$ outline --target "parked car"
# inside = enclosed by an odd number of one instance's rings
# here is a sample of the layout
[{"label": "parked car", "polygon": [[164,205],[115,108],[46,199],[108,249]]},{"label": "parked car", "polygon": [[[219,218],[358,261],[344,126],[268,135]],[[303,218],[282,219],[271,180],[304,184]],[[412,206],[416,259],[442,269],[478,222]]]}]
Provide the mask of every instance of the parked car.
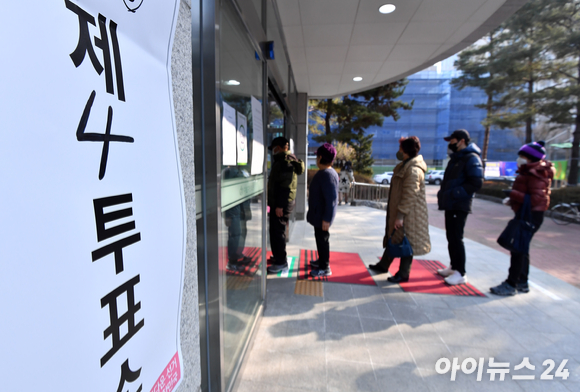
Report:
[{"label": "parked car", "polygon": [[426,182],[430,184],[440,185],[443,179],[444,174],[444,170],[434,170],[427,174],[426,177]]},{"label": "parked car", "polygon": [[394,172],[386,172],[384,173],[375,175],[373,178],[373,180],[377,183],[386,184],[390,184],[393,173]]}]

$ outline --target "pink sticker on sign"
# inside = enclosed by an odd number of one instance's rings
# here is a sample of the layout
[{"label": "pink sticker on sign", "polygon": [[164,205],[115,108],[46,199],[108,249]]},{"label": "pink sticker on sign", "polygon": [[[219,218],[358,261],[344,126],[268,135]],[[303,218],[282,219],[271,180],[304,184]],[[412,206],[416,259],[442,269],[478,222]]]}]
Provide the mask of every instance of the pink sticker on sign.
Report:
[{"label": "pink sticker on sign", "polygon": [[154,386],[151,390],[151,392],[172,392],[179,381],[181,377],[180,367],[180,363],[178,353],[176,353],[158,379]]}]

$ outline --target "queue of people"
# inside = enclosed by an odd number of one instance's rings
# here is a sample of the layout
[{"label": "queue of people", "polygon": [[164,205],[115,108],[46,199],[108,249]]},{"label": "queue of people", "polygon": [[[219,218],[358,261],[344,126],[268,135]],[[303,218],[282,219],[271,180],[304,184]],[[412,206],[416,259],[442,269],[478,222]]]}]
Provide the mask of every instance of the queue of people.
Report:
[{"label": "queue of people", "polygon": [[[418,137],[412,136],[399,139],[399,150],[396,155],[399,162],[393,171],[387,207],[385,234],[383,240],[384,252],[379,262],[368,267],[377,273],[387,273],[394,258],[400,257],[399,271],[387,279],[392,283],[401,283],[409,280],[413,257],[428,254],[431,249],[425,187],[425,176],[427,166],[420,152],[421,144]],[[460,129],[447,136],[449,161],[437,197],[439,210],[444,211],[446,236],[450,262],[449,266],[437,271],[448,285],[459,285],[467,283],[465,246],[463,241],[465,224],[471,211],[474,194],[483,186],[484,170],[479,148],[471,139],[467,130]],[[328,142],[317,149],[317,165],[319,169],[311,182],[308,199],[309,207],[306,220],[313,226],[319,259],[311,262],[311,275],[317,277],[330,276],[330,229],[335,217],[337,207],[343,198],[348,201],[347,196],[354,181],[351,162],[344,163],[339,176],[332,167],[337,150]],[[269,181],[270,235],[273,254],[273,264],[267,270],[272,273],[287,268],[285,246],[285,228],[295,195],[296,176],[304,173],[304,163],[289,153],[287,139],[277,138],[272,142],[273,164]],[[551,182],[554,175],[553,165],[545,160],[546,154],[543,142],[525,144],[518,152],[518,175],[511,190],[507,190],[504,204],[511,206],[517,217],[522,215],[522,208],[530,204],[532,236],[542,224],[544,211],[548,210]],[[513,295],[517,292],[528,293],[529,252],[512,251],[508,279],[490,290],[495,295]],[[406,244],[404,253],[395,252],[397,244]],[[531,203],[523,203],[527,194]]]}]

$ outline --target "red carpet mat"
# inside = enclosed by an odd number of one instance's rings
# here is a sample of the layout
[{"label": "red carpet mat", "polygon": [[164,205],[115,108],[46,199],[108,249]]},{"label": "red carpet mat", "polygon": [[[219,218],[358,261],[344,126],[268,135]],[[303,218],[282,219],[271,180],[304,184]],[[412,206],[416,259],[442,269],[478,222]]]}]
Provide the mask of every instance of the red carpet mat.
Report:
[{"label": "red carpet mat", "polygon": [[245,247],[243,253],[245,256],[251,259],[250,261],[245,263],[239,262],[234,263],[230,262],[227,263],[226,272],[227,276],[254,276],[260,267],[262,258],[262,248],[254,247]]},{"label": "red carpet mat", "polygon": [[330,266],[332,273],[330,277],[314,278],[309,275],[311,270],[310,261],[318,259],[318,252],[311,250],[300,250],[298,279],[303,280],[324,281],[336,283],[342,283],[368,285],[377,285],[368,271],[365,265],[358,254],[354,253],[330,252]]},{"label": "red carpet mat", "polygon": [[[461,285],[451,286],[444,282],[444,278],[437,273],[437,269],[447,268],[438,261],[432,260],[428,260],[414,259],[413,262],[409,282],[400,283],[401,288],[405,291],[410,292],[436,294],[466,296],[470,296],[487,297],[469,283]],[[400,259],[395,259],[391,265],[389,272],[393,275],[398,271]]]}]

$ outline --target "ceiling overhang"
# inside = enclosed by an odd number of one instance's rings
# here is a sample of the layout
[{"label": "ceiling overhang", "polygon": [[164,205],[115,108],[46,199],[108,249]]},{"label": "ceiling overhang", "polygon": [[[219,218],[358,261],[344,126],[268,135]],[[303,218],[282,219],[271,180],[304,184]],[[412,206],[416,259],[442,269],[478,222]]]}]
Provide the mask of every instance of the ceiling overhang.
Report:
[{"label": "ceiling overhang", "polygon": [[[311,98],[329,98],[362,91],[397,80],[424,69],[458,52],[479,39],[504,21],[528,1],[526,0],[277,0],[286,46],[298,91],[307,93]],[[387,3],[394,4],[397,8],[392,14],[381,14],[378,10],[380,6]],[[362,81],[354,82],[353,77],[362,77]]]}]

